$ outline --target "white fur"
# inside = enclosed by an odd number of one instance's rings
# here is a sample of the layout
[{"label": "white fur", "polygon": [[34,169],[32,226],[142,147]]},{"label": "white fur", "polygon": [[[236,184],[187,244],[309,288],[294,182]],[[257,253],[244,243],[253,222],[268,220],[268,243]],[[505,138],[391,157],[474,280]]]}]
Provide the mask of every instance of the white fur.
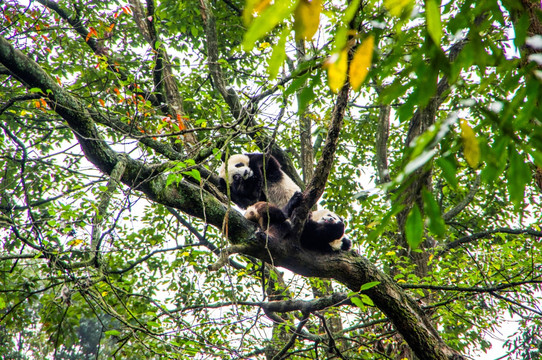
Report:
[{"label": "white fur", "polygon": [[[245,180],[253,176],[253,172],[249,165],[250,158],[243,154],[236,154],[229,157],[227,164],[227,170],[228,182],[232,183],[235,175],[241,175],[244,180]],[[222,163],[221,167],[219,169],[219,177],[225,180],[226,178],[226,163]],[[241,164],[243,166],[235,166]]]},{"label": "white fur", "polygon": [[342,237],[339,239],[337,239],[329,243],[330,247],[334,250],[341,250],[342,248]]},{"label": "white fur", "polygon": [[326,209],[321,209],[315,211],[311,213],[311,219],[319,223],[328,223],[326,222],[335,223],[342,222],[343,220],[339,216],[332,212]]},{"label": "white fur", "polygon": [[281,208],[285,207],[295,192],[300,191],[300,189],[281,169],[282,175],[282,180],[277,183],[273,184],[267,184],[267,190],[264,186],[264,192],[269,202],[272,203]]}]

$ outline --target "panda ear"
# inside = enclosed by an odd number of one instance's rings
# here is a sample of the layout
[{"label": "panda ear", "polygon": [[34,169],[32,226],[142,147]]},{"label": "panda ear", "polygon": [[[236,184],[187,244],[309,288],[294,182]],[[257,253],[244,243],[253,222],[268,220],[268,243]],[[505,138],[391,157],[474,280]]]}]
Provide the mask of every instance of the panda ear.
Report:
[{"label": "panda ear", "polygon": [[226,161],[225,161],[226,159],[226,152],[223,152],[221,156],[221,160],[224,164]]}]

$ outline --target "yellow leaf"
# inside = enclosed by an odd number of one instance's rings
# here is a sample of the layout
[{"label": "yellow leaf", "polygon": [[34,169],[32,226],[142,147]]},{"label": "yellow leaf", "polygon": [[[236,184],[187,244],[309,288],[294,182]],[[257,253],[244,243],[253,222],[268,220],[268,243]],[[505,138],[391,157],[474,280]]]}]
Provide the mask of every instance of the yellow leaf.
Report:
[{"label": "yellow leaf", "polygon": [[392,16],[399,17],[402,15],[404,11],[410,8],[412,8],[413,4],[413,0],[384,0],[384,4]]},{"label": "yellow leaf", "polygon": [[83,243],[83,240],[79,239],[74,239],[69,241],[68,240],[67,245],[72,246],[76,246]]},{"label": "yellow leaf", "polygon": [[374,37],[375,36],[371,35],[364,40],[357,49],[354,55],[350,65],[349,76],[351,85],[355,92],[359,90],[369,71],[371,65],[373,53],[374,43]]},{"label": "yellow leaf", "polygon": [[269,47],[270,47],[270,43],[268,42],[264,42],[260,44],[258,48],[258,50],[263,50]]},{"label": "yellow leaf", "polygon": [[348,63],[347,58],[347,50],[345,49],[338,53],[334,54],[328,58],[326,62],[325,67],[327,67],[328,79],[328,84],[330,88],[334,93],[338,93],[339,89],[343,86],[346,80]]},{"label": "yellow leaf", "polygon": [[320,14],[322,10],[322,0],[301,0],[296,9],[294,15],[295,20],[294,27],[297,41],[302,39],[307,40],[312,39],[318,28],[320,19]]},{"label": "yellow leaf", "polygon": [[466,120],[460,119],[461,136],[463,144],[464,156],[469,166],[473,168],[477,168],[479,164],[480,158],[480,149],[479,144],[474,131],[468,124]]},{"label": "yellow leaf", "polygon": [[102,297],[104,297],[109,293],[106,291],[104,291],[101,293]]}]

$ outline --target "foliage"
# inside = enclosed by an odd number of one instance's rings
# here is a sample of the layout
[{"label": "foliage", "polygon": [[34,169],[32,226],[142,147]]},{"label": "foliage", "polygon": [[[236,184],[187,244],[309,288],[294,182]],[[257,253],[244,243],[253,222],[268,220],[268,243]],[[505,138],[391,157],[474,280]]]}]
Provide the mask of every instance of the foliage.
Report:
[{"label": "foliage", "polygon": [[[324,148],[334,117],[335,102],[345,84],[353,84],[331,170],[320,204],[346,218],[355,249],[388,274],[427,312],[444,343],[461,354],[479,354],[491,347],[489,333],[498,331],[508,317],[520,320],[517,334],[507,342],[511,358],[540,359],[540,284],[542,280],[541,208],[542,168],[541,84],[542,75],[540,10],[528,1],[352,1],[348,3],[320,1],[171,1],[39,1],[26,4],[8,0],[1,5],[0,36],[37,63],[53,81],[82,104],[82,109],[98,126],[98,133],[119,154],[146,164],[156,172],[131,184],[96,165],[85,149],[85,143],[47,91],[12,73],[11,64],[0,64],[0,237],[0,355],[10,359],[59,358],[274,358],[319,358],[327,355],[368,360],[410,355],[393,320],[369,295],[381,283],[372,281],[353,292],[345,286],[285,271],[252,256],[232,255],[228,266],[209,271],[221,249],[227,248],[236,208],[230,207],[221,228],[210,220],[217,211],[208,198],[225,199],[212,184],[223,152],[279,151],[296,169],[311,168],[325,156]],[[163,198],[149,198],[143,189],[156,179],[169,191],[164,196],[181,196],[184,183],[198,188],[196,200],[206,203],[202,216],[195,216],[190,207],[173,207]],[[302,156],[301,119],[309,119],[311,164]],[[270,311],[269,305],[291,305],[287,300],[305,301],[294,311]],[[316,311],[317,300],[337,300]]]}]

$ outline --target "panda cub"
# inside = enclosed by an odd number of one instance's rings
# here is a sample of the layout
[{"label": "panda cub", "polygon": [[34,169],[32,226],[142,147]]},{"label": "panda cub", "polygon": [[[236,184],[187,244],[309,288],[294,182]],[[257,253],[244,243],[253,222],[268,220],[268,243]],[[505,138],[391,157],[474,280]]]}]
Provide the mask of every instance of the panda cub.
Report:
[{"label": "panda cub", "polygon": [[268,235],[276,239],[281,239],[290,234],[291,230],[291,224],[283,211],[277,207],[269,203],[262,201],[248,207],[244,215],[246,219],[247,219],[258,224],[260,228]]},{"label": "panda cub", "polygon": [[226,164],[224,155],[221,157],[223,162],[219,170],[220,187],[223,192],[226,192],[227,181],[230,187],[231,200],[240,207],[244,209],[253,204],[259,201],[267,201],[281,208],[285,207],[295,192],[300,191],[300,188],[295,184],[291,178],[282,171],[279,162],[271,155],[265,156],[260,153],[255,153],[251,154],[239,154],[231,155]]},{"label": "panda cub", "polygon": [[[347,251],[351,249],[352,242],[344,236],[345,225],[343,219],[329,210],[323,209],[311,212],[305,224],[301,235],[300,242],[304,248],[326,253],[341,250]],[[271,204],[263,202],[259,202],[248,208],[244,216],[249,220],[258,223],[261,229],[274,238],[283,238],[291,233],[291,224],[288,219],[292,214],[302,197],[302,192],[296,192],[283,210]]]}]

